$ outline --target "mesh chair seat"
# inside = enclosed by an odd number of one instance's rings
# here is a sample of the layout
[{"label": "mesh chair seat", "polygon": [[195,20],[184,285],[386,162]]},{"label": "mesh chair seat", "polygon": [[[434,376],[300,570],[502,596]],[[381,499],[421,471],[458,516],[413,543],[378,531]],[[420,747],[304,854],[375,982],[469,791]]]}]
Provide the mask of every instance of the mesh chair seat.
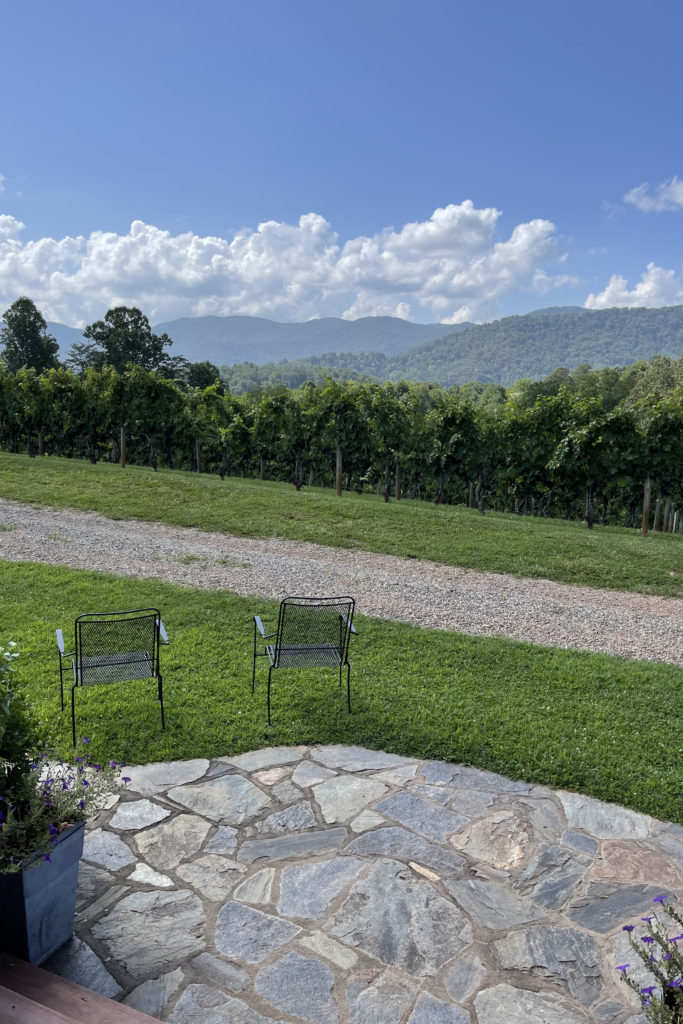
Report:
[{"label": "mesh chair seat", "polygon": [[337,647],[330,643],[324,644],[308,644],[282,645],[278,648],[274,645],[265,645],[272,667],[285,668],[338,667],[342,662],[342,653]]},{"label": "mesh chair seat", "polygon": [[71,690],[72,740],[76,744],[75,691],[80,687],[149,679],[157,681],[157,695],[160,705],[162,730],[165,726],[162,680],[159,662],[159,645],[168,641],[158,609],[142,608],[123,612],[86,613],[77,617],[74,627],[74,649],[67,654],[61,629],[56,631],[59,656],[61,705],[64,709],[64,668],[71,662],[74,681]]},{"label": "mesh chair seat", "polygon": [[[356,632],[353,626],[354,599],[349,597],[314,598],[307,597],[287,597],[280,604],[277,632],[266,634],[259,616],[254,616],[254,634],[252,684],[252,694],[256,683],[256,662],[259,657],[267,657],[269,661],[267,700],[268,724],[271,724],[271,678],[273,670],[286,669],[332,668],[338,671],[340,688],[342,684],[342,671],[345,666],[347,677],[347,704],[350,712],[350,668],[348,653],[350,636]],[[262,652],[257,651],[258,633],[264,641]]]},{"label": "mesh chair seat", "polygon": [[157,674],[153,656],[149,651],[135,651],[118,654],[101,655],[92,657],[82,657],[79,663],[72,657],[72,666],[74,674],[74,678],[79,685],[94,685],[115,683],[134,680],[155,678]]}]

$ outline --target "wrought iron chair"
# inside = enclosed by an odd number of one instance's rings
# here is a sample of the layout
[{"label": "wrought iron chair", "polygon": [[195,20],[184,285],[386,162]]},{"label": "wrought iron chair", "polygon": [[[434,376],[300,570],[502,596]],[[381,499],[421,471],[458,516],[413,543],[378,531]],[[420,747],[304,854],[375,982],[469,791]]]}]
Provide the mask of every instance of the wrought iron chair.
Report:
[{"label": "wrought iron chair", "polygon": [[70,659],[74,680],[71,690],[72,738],[76,744],[75,711],[75,691],[78,686],[100,685],[142,679],[157,679],[157,696],[160,703],[162,729],[165,729],[162,682],[159,663],[160,643],[168,644],[168,638],[158,610],[151,607],[120,612],[88,613],[78,616],[75,621],[75,645],[73,651],[65,653],[62,629],[56,631],[59,659],[61,706],[64,710],[64,666]]},{"label": "wrought iron chair", "polygon": [[[274,669],[323,667],[338,668],[340,688],[342,684],[342,669],[347,668],[347,704],[350,713],[350,666],[348,658],[350,636],[357,633],[353,623],[355,600],[349,597],[316,598],[306,597],[287,597],[280,604],[277,632],[266,635],[260,616],[254,616],[252,691],[254,694],[256,679],[256,658],[266,656],[269,660],[267,700],[268,724],[271,725],[271,677]],[[263,652],[257,651],[259,635],[265,643]]]}]

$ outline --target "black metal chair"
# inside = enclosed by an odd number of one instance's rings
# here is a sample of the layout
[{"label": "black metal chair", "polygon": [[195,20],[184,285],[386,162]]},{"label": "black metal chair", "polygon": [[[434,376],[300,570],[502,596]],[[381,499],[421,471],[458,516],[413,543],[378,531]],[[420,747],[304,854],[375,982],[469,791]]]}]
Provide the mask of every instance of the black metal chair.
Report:
[{"label": "black metal chair", "polygon": [[[273,670],[321,667],[338,668],[340,688],[342,684],[342,669],[347,668],[347,704],[350,713],[350,665],[348,659],[350,635],[356,633],[353,623],[355,600],[350,597],[315,598],[309,597],[287,597],[280,604],[277,632],[266,635],[260,616],[254,616],[254,630],[252,690],[254,694],[256,679],[256,659],[263,656],[269,659],[267,702],[269,726],[271,722],[271,678]],[[263,652],[257,652],[258,634],[265,642]]]},{"label": "black metal chair", "polygon": [[70,659],[74,680],[71,690],[72,734],[74,746],[76,742],[75,715],[75,691],[78,686],[98,685],[145,679],[157,679],[157,696],[160,703],[162,728],[165,729],[162,682],[159,663],[160,643],[168,644],[168,638],[158,610],[151,607],[119,612],[88,613],[78,616],[75,621],[75,646],[72,652],[65,653],[62,629],[56,631],[59,659],[61,706],[64,710],[64,663]]}]

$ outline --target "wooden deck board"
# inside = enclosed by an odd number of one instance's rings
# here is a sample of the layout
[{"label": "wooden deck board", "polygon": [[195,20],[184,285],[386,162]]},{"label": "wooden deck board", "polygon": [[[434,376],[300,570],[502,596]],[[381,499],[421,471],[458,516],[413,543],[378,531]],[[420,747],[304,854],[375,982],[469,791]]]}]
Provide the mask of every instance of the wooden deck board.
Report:
[{"label": "wooden deck board", "polygon": [[[13,956],[0,952],[0,1024],[159,1024],[157,1019],[110,999]],[[8,999],[14,994],[35,1005],[39,1015],[22,1017],[8,1006]],[[55,1016],[48,1016],[47,1012],[52,1012]],[[17,1004],[22,1000],[16,999]]]}]

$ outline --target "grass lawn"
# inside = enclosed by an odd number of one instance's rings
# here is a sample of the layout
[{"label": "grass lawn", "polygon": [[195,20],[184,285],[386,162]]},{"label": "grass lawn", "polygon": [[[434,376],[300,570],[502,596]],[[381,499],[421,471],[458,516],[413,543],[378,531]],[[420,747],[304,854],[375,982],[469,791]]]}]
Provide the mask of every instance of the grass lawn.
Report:
[{"label": "grass lawn", "polygon": [[442,506],[407,500],[386,504],[380,497],[346,494],[338,500],[331,489],[305,488],[297,494],[291,485],[232,478],[222,482],[217,476],[128,467],[123,471],[117,466],[48,457],[40,459],[0,452],[0,496],[22,501],[95,510],[115,518],[136,518],[247,536],[274,536],[424,559],[475,569],[556,580],[569,583],[683,598],[683,536],[657,533],[642,539],[638,531],[615,527],[587,529],[582,523],[490,513],[483,517],[461,506]]},{"label": "grass lawn", "polygon": [[266,626],[274,624],[276,607],[272,602],[184,588],[152,581],[137,581],[40,565],[0,562],[3,602],[2,641],[17,640],[21,654],[17,673],[45,721],[54,725],[60,753],[70,753],[70,710],[60,711],[55,628],[61,625],[68,645],[75,616],[86,610],[159,606],[172,643],[161,651],[168,728],[162,733],[153,685],[140,682],[88,689],[77,692],[77,735],[90,737],[95,758],[140,762],[231,754],[273,744],[353,743],[408,755],[451,760],[558,787],[568,788],[683,823],[682,670],[673,666],[539,647],[500,639],[474,638],[359,617],[352,649],[352,713],[350,717],[333,672],[279,672],[274,675],[273,726],[266,725],[264,672],[255,696],[250,693],[252,614],[261,612]]}]

